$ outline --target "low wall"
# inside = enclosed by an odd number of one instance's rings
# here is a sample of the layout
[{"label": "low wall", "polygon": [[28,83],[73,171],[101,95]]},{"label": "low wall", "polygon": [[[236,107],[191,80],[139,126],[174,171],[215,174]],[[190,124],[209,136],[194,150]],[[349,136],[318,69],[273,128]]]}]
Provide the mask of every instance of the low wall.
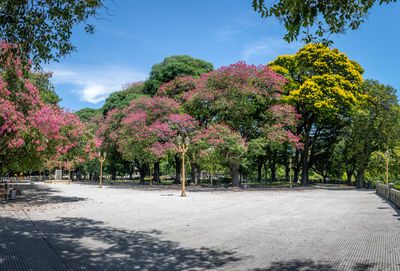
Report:
[{"label": "low wall", "polygon": [[400,208],[400,191],[394,189],[394,184],[390,183],[388,184],[390,185],[382,184],[379,182],[377,182],[376,187],[376,193],[382,196],[388,200],[392,203],[398,208]]}]

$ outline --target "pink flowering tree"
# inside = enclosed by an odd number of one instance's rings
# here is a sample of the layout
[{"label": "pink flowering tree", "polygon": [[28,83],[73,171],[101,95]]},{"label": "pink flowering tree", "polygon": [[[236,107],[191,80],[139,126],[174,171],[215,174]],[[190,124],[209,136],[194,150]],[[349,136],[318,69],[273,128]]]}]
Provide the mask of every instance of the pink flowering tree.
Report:
[{"label": "pink flowering tree", "polygon": [[156,94],[156,96],[163,97],[168,97],[180,102],[184,101],[183,97],[185,93],[192,90],[196,88],[197,82],[201,79],[197,78],[193,78],[191,75],[183,77],[178,76],[176,77],[172,80],[168,82],[161,85],[158,90]]},{"label": "pink flowering tree", "polygon": [[[107,153],[107,158],[105,162],[105,170],[111,174],[111,179],[115,181],[117,173],[122,171],[126,168],[132,168],[132,163],[127,160],[123,158],[122,154],[119,152],[117,143],[118,139],[118,132],[121,126],[121,121],[123,117],[122,110],[118,108],[114,108],[107,112],[106,116],[100,115],[97,116],[90,121],[95,129],[96,136],[102,143],[101,147],[102,151]],[[91,171],[90,168],[99,168],[96,163],[96,166],[92,165],[87,165],[88,170]],[[132,169],[128,172],[132,174]]]},{"label": "pink flowering tree", "polygon": [[121,121],[121,126],[118,132],[118,136],[117,143],[120,151],[125,159],[132,161],[139,170],[142,183],[149,163],[154,162],[158,162],[162,157],[166,157],[170,153],[176,153],[176,146],[174,142],[178,134],[185,134],[189,133],[197,126],[197,122],[189,115],[180,113],[180,104],[169,98],[158,98],[160,97],[148,98],[144,97],[132,101],[130,105],[122,110],[123,117]]},{"label": "pink flowering tree", "polygon": [[250,140],[248,146],[249,147],[248,158],[257,165],[258,181],[261,182],[262,176],[262,168],[264,165],[265,173],[265,180],[268,184],[267,174],[269,169],[271,173],[271,182],[275,180],[277,165],[279,162],[285,166],[285,174],[288,179],[289,173],[289,158],[296,149],[302,148],[302,144],[300,142],[300,137],[293,132],[301,117],[291,105],[274,105],[268,109],[265,113],[264,119],[269,121],[264,121],[260,123],[257,137]]},{"label": "pink flowering tree", "polygon": [[29,76],[30,66],[22,64],[19,54],[21,54],[19,46],[6,43],[0,41],[0,64],[1,68],[0,79],[0,171],[5,172],[13,170],[23,171],[34,170],[38,170],[44,163],[47,159],[57,159],[62,156],[77,156],[80,148],[79,143],[84,133],[84,128],[81,122],[71,114],[60,109],[57,105],[47,104],[40,99],[39,92],[35,85],[30,81]]},{"label": "pink flowering tree", "polygon": [[[228,167],[231,173],[232,181],[233,184],[238,183],[238,178],[239,166],[246,164],[246,155],[247,147],[244,138],[237,132],[232,131],[228,126],[222,123],[216,123],[203,129],[193,138],[193,142],[200,151],[201,162],[208,165],[208,167],[212,170],[220,165],[224,167]],[[208,156],[212,157],[215,161],[210,161]],[[210,162],[214,164],[210,168]]]},{"label": "pink flowering tree", "polygon": [[[239,62],[202,75],[198,78],[187,77],[175,79],[159,88],[157,95],[162,96],[168,96],[181,101],[185,111],[199,121],[201,128],[207,130],[215,123],[224,123],[232,131],[239,134],[247,144],[253,140],[262,138],[264,149],[278,146],[281,141],[296,145],[299,139],[293,132],[293,124],[297,120],[298,116],[292,106],[282,104],[280,99],[283,94],[283,88],[286,82],[285,78],[265,65],[256,66],[247,64],[243,62]],[[230,167],[233,185],[238,185],[237,179],[239,164],[234,165],[235,161],[231,161]]]}]

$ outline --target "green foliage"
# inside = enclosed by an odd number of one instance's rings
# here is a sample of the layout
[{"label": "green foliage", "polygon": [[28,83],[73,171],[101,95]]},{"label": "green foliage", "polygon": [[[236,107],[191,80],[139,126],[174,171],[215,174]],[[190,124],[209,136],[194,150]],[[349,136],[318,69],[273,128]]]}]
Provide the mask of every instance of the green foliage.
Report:
[{"label": "green foliage", "polygon": [[50,79],[52,75],[51,73],[37,72],[31,72],[28,77],[34,85],[35,85],[39,92],[39,95],[42,101],[43,101],[47,104],[51,104],[55,105],[57,104],[61,101],[60,97],[56,94],[54,86],[50,81]]},{"label": "green foliage", "polygon": [[24,1],[0,0],[0,39],[15,44],[19,44],[24,52],[29,53],[32,57],[34,63],[38,66],[42,60],[46,63],[52,60],[57,60],[62,56],[70,53],[74,48],[70,41],[73,27],[81,23],[85,23],[85,31],[89,33],[93,32],[94,26],[87,23],[87,19],[91,16],[98,14],[98,10],[103,7],[103,0],[97,0],[76,1],[64,0],[56,0],[52,1],[36,0]]},{"label": "green foliage", "polygon": [[84,108],[75,112],[75,115],[78,116],[81,121],[85,123],[89,122],[89,120],[90,120],[97,115],[101,114],[101,110],[100,109]]},{"label": "green foliage", "polygon": [[378,175],[382,174],[382,158],[383,153],[387,150],[395,157],[398,152],[397,147],[399,143],[400,128],[399,124],[400,114],[400,110],[395,93],[397,92],[391,87],[383,85],[377,81],[371,80],[366,80],[362,87],[363,91],[367,96],[367,100],[361,106],[354,109],[351,114],[349,123],[343,129],[343,135],[341,140],[336,146],[336,159],[340,161],[346,170],[352,169],[357,171],[358,182],[362,182],[365,172],[369,167],[371,175]]},{"label": "green foliage", "polygon": [[212,70],[213,70],[213,65],[210,63],[200,59],[193,58],[187,55],[174,55],[165,58],[162,63],[153,64],[149,79],[145,81],[144,89],[144,93],[153,96],[157,91],[161,84],[166,83],[172,80],[177,76],[185,76],[190,75],[195,76],[199,76]]},{"label": "green foliage", "polygon": [[343,1],[331,0],[325,1],[303,0],[283,0],[275,1],[253,0],[252,5],[255,11],[261,14],[261,17],[265,18],[273,16],[280,20],[284,25],[287,31],[284,37],[286,41],[291,42],[297,39],[299,35],[303,36],[303,40],[307,43],[314,42],[321,42],[328,44],[333,42],[327,39],[329,35],[343,33],[348,29],[355,30],[366,20],[369,11],[376,2],[380,4],[394,2],[397,0],[374,0],[358,1],[354,0],[348,1]]},{"label": "green foliage", "polygon": [[106,99],[105,103],[101,109],[102,112],[104,116],[111,110],[115,108],[122,109],[128,106],[132,100],[138,99],[138,98],[146,96],[148,96],[143,93],[144,84],[141,82],[136,82],[138,83],[134,83],[126,85],[125,84],[125,88],[123,90],[111,93],[109,97],[107,98]]}]

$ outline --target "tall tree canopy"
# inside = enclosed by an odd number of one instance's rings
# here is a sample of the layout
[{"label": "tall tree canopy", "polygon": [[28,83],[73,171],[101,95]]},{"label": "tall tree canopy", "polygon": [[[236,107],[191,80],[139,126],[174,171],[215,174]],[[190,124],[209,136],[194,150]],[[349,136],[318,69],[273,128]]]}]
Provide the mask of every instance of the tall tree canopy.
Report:
[{"label": "tall tree canopy", "polygon": [[366,102],[352,111],[350,116],[350,120],[347,125],[343,127],[343,132],[339,142],[335,146],[335,161],[347,174],[350,179],[352,175],[356,174],[356,183],[361,189],[363,185],[364,175],[373,153],[379,151],[383,153],[388,150],[394,153],[395,148],[399,145],[400,125],[399,121],[400,117],[400,109],[396,95],[396,90],[390,86],[385,86],[374,80],[366,80],[361,87],[363,91],[367,96]]},{"label": "tall tree canopy", "polygon": [[85,127],[76,116],[68,112],[63,112],[57,105],[46,103],[39,97],[39,91],[29,77],[30,66],[23,65],[18,54],[13,53],[20,47],[8,43],[0,42],[0,95],[0,173],[10,170],[37,170],[46,159],[62,157],[68,159],[76,158],[83,159],[85,155],[82,151],[88,140],[92,140],[88,147],[88,154],[96,142],[85,133]]},{"label": "tall tree canopy", "polygon": [[50,82],[50,79],[52,75],[52,73],[40,72],[32,72],[28,75],[31,81],[35,86],[38,89],[40,98],[46,103],[55,105],[59,103],[61,99],[57,94],[55,91],[54,85]]},{"label": "tall tree canopy", "polygon": [[396,2],[396,0],[366,0],[362,1],[354,0],[347,1],[329,0],[281,0],[277,1],[253,0],[252,5],[255,11],[259,13],[265,18],[273,16],[282,21],[287,31],[284,37],[286,41],[291,42],[297,39],[299,35],[303,35],[303,39],[308,43],[317,41],[319,42],[330,43],[327,37],[331,34],[342,33],[349,29],[356,30],[365,20],[370,10],[377,1],[380,5],[384,3]]},{"label": "tall tree canopy", "polygon": [[[201,127],[207,130],[202,131],[202,135],[208,135],[207,129],[213,129],[221,133],[222,138],[229,134],[227,126],[236,135],[225,142],[234,142],[235,147],[241,146],[240,141],[235,138],[238,133],[243,139],[244,143],[260,136],[265,137],[266,145],[277,142],[281,144],[287,142],[297,145],[299,139],[291,132],[292,126],[296,124],[297,115],[293,107],[289,105],[281,105],[281,98],[286,80],[282,75],[278,74],[268,67],[263,65],[257,66],[240,62],[235,64],[212,71],[197,78],[189,76],[176,78],[172,81],[161,86],[157,92],[158,96],[169,96],[181,101],[184,108],[190,115],[199,121]],[[224,159],[231,169],[232,181],[233,185],[238,185],[238,175],[239,163],[244,163],[242,152],[245,148],[239,147],[235,151],[241,150],[231,159]],[[225,155],[233,154],[230,148],[220,148],[219,152],[226,151]],[[210,145],[211,149],[216,147]]]},{"label": "tall tree canopy", "polygon": [[349,60],[347,56],[336,49],[331,49],[324,45],[320,44],[310,44],[305,46],[294,55],[290,55],[280,56],[268,65],[273,69],[285,75],[287,79],[290,83],[287,86],[287,94],[283,99],[294,105],[302,117],[301,123],[297,129],[302,135],[303,146],[301,159],[302,179],[302,183],[308,183],[308,171],[312,163],[314,156],[310,149],[313,148],[319,136],[324,132],[329,132],[329,129],[338,129],[341,121],[348,117],[353,106],[358,104],[364,97],[360,88],[363,79],[361,75],[363,71],[358,63]]},{"label": "tall tree canopy", "polygon": [[176,152],[175,139],[178,134],[188,134],[197,126],[197,122],[189,115],[180,113],[180,104],[173,100],[168,98],[155,97],[151,98],[143,97],[132,101],[130,105],[121,110],[116,108],[108,112],[107,117],[99,130],[99,134],[105,141],[109,145],[117,145],[119,151],[122,155],[124,159],[134,163],[139,170],[142,183],[146,173],[146,169],[149,163],[158,161],[161,158],[166,156],[170,152]]},{"label": "tall tree canopy", "polygon": [[87,0],[83,1],[59,0],[0,0],[0,39],[15,44],[19,44],[24,52],[31,54],[34,63],[38,65],[42,61],[47,62],[58,59],[62,56],[70,53],[74,48],[70,40],[73,27],[81,23],[85,23],[85,30],[89,33],[93,32],[94,26],[86,22],[89,17],[97,14],[99,9],[103,7],[103,0]]},{"label": "tall tree canopy", "polygon": [[193,58],[187,55],[172,55],[174,56],[167,57],[160,63],[154,64],[150,73],[149,79],[145,81],[144,93],[152,96],[156,93],[161,84],[166,83],[172,80],[177,76],[184,76],[191,75],[197,77],[212,70],[213,70],[213,65],[210,63],[200,59]]},{"label": "tall tree canopy", "polygon": [[110,94],[110,95],[106,100],[104,104],[101,109],[104,115],[105,117],[109,111],[115,108],[123,109],[124,108],[128,106],[132,100],[137,99],[141,97],[146,96],[143,92],[144,85],[143,81],[138,81],[140,82],[135,82],[123,85],[123,90],[114,92]]}]

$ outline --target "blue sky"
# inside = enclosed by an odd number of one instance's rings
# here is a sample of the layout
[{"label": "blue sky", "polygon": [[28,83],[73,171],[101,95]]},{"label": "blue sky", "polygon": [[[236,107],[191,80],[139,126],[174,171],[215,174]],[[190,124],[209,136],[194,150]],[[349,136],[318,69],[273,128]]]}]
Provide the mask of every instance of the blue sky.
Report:
[{"label": "blue sky", "polygon": [[[106,6],[111,10],[111,16],[105,14],[99,19],[91,19],[96,26],[94,35],[87,35],[80,26],[74,29],[72,41],[78,50],[61,59],[59,63],[51,63],[44,68],[53,72],[52,81],[55,85],[57,94],[62,98],[61,106],[75,111],[85,107],[98,108],[102,106],[106,97],[113,92],[121,89],[122,84],[146,79],[153,64],[161,62],[167,56],[185,54],[211,62],[216,68],[244,60],[249,64],[266,64],[275,59],[278,55],[293,54],[304,45],[300,42],[288,44],[282,38],[286,30],[275,18],[263,19],[251,8],[251,0],[208,0],[198,1],[176,0],[167,1],[159,0],[115,0],[106,2]],[[364,78],[371,78],[400,89],[399,53],[400,31],[400,4],[376,6],[372,9],[367,21],[356,31],[350,31],[343,35],[333,37],[334,47],[345,53],[352,59],[360,63],[365,70]]]}]

